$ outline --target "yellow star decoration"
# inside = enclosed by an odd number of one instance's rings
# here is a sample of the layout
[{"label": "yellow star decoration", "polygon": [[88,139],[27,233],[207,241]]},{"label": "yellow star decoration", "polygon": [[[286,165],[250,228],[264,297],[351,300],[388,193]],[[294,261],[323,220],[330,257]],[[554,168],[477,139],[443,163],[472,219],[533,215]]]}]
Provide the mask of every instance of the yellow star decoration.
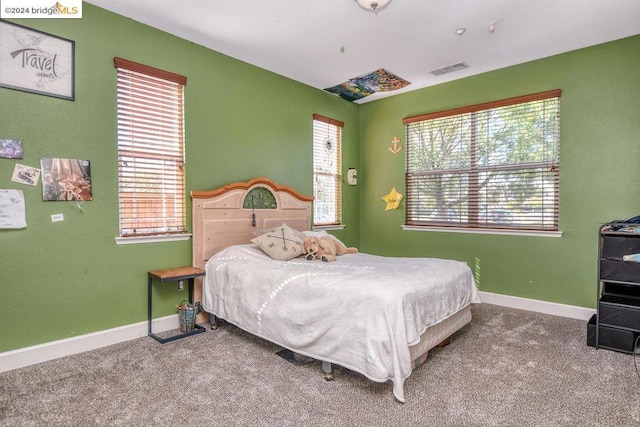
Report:
[{"label": "yellow star decoration", "polygon": [[387,203],[385,210],[397,209],[399,207],[400,203],[404,196],[396,191],[395,186],[391,191],[391,192],[381,198],[381,199]]}]

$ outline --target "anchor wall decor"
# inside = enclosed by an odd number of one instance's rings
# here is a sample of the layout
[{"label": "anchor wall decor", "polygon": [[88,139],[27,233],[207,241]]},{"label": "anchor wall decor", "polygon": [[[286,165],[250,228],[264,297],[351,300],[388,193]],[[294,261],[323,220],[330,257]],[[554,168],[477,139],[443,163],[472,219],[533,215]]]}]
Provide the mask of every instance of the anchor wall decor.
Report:
[{"label": "anchor wall decor", "polygon": [[392,153],[396,154],[400,151],[401,151],[403,147],[400,144],[399,146],[400,141],[398,137],[396,135],[392,141],[392,145],[389,148],[389,149]]}]

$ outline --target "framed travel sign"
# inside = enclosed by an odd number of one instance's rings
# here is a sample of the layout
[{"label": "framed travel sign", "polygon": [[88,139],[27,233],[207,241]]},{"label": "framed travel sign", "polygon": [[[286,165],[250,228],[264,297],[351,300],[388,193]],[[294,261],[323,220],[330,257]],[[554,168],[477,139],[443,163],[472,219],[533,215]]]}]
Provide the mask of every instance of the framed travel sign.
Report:
[{"label": "framed travel sign", "polygon": [[75,100],[75,41],[69,40],[6,21],[0,20],[0,87],[13,89],[70,100]]}]

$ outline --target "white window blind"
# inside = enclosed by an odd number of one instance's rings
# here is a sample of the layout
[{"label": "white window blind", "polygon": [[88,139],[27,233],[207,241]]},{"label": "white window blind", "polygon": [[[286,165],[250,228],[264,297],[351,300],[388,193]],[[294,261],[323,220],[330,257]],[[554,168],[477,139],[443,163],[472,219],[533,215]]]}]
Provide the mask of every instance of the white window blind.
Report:
[{"label": "white window blind", "polygon": [[339,225],[342,221],[342,204],[341,200],[342,194],[341,159],[341,141],[343,122],[315,114],[313,114],[313,152],[314,174],[314,225]]},{"label": "white window blind", "polygon": [[406,134],[406,224],[417,226],[442,226],[471,228],[557,231],[559,203],[559,162],[560,90],[545,92],[404,119]]},{"label": "white window blind", "polygon": [[186,77],[119,58],[113,58],[117,72],[117,128],[118,150],[119,218],[121,237],[182,233],[186,231],[185,220],[184,143],[184,109],[183,90],[186,83]]}]

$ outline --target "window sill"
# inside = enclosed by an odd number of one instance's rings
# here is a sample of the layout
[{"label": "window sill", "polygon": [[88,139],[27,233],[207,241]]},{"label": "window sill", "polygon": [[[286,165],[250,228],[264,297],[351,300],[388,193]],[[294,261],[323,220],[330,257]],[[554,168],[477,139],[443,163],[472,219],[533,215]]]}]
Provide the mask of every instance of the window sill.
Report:
[{"label": "window sill", "polygon": [[457,228],[449,227],[433,227],[411,226],[403,225],[401,229],[408,231],[435,232],[463,233],[470,234],[479,234],[502,235],[523,236],[561,238],[563,233],[562,231],[553,232],[551,231],[538,231],[516,230],[494,229]]},{"label": "window sill", "polygon": [[184,241],[190,239],[192,235],[189,233],[184,234],[161,235],[153,236],[127,237],[115,237],[114,239],[117,245],[135,244],[150,243],[167,242],[176,241]]},{"label": "window sill", "polygon": [[345,228],[345,225],[343,224],[339,224],[341,225],[334,225],[318,226],[314,226],[311,228],[315,231],[320,230],[341,230]]}]

